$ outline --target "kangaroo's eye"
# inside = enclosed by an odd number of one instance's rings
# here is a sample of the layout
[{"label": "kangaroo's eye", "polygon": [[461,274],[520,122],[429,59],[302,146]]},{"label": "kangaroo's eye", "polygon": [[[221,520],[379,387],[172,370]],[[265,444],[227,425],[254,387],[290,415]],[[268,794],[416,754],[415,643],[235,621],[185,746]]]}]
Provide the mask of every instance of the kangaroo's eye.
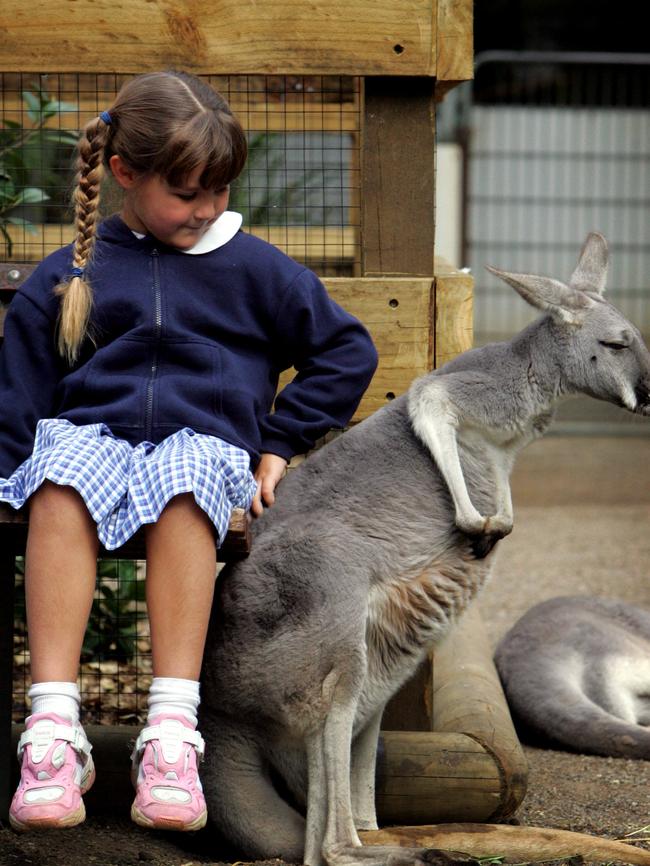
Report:
[{"label": "kangaroo's eye", "polygon": [[600,345],[615,351],[619,351],[628,348],[628,346],[626,343],[614,341],[599,341]]}]

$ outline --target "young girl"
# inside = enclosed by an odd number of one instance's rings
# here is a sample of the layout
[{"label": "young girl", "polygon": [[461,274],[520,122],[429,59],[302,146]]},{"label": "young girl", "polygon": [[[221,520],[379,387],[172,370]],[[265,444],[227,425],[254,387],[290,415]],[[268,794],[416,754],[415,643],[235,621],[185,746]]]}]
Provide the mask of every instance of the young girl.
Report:
[{"label": "young girl", "polygon": [[[91,747],[79,723],[79,693],[76,684],[80,653],[94,592],[98,546],[116,549],[144,524],[147,555],[146,587],[154,676],[148,700],[148,719],[132,754],[136,794],[131,815],[139,825],[190,831],[206,824],[206,807],[196,769],[205,745],[196,728],[201,660],[215,581],[216,547],[224,536],[233,506],[250,507],[256,516],[273,503],[275,489],[292,454],[307,450],[328,428],[347,424],[374,372],[377,355],[363,326],[331,301],[315,275],[268,244],[240,231],[241,216],[227,211],[229,184],[241,173],[246,157],[246,136],[224,100],[205,83],[184,73],[157,73],[138,76],[123,87],[111,108],[88,124],[79,142],[74,243],[47,257],[17,293],[7,314],[0,370],[0,499],[17,508],[30,503],[25,582],[32,679],[32,712],[20,741],[21,779],[9,811],[15,829],[73,826],[85,819],[82,795],[94,781]],[[121,213],[98,223],[100,182],[107,168],[124,193]],[[298,374],[273,402],[280,372],[294,366]]]}]

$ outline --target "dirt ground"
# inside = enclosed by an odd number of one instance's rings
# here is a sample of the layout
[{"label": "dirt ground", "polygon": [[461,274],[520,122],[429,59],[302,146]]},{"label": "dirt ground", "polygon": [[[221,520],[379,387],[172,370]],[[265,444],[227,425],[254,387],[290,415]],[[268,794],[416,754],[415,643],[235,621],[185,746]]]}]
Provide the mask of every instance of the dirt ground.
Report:
[{"label": "dirt ground", "polygon": [[[594,438],[551,436],[529,448],[521,457],[514,474],[515,532],[501,544],[490,586],[485,591],[481,605],[484,620],[494,643],[526,609],[536,602],[555,595],[581,592],[615,596],[650,607],[650,437]],[[585,756],[524,747],[530,766],[528,794],[516,817],[521,824],[574,830],[619,839],[650,825],[650,762]],[[229,851],[205,831],[191,835],[151,833],[133,826],[126,817],[89,811],[88,821],[80,827],[58,833],[18,836],[5,825],[0,826],[0,866],[193,866],[238,861],[237,852]]]}]

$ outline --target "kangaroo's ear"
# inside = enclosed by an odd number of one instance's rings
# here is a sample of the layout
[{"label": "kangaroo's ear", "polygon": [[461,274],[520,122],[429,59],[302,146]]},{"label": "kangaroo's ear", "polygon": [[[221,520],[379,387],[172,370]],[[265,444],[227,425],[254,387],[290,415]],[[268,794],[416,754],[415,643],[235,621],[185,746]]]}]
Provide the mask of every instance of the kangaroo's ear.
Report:
[{"label": "kangaroo's ear", "polygon": [[578,263],[568,284],[573,288],[585,291],[591,291],[600,294],[604,293],[607,274],[608,260],[608,247],[606,239],[601,233],[591,232],[587,237],[582,248]]},{"label": "kangaroo's ear", "polygon": [[550,314],[559,321],[576,325],[582,324],[585,310],[593,303],[584,293],[566,285],[558,280],[543,276],[505,272],[487,265],[487,270],[496,275],[510,285],[531,305]]}]

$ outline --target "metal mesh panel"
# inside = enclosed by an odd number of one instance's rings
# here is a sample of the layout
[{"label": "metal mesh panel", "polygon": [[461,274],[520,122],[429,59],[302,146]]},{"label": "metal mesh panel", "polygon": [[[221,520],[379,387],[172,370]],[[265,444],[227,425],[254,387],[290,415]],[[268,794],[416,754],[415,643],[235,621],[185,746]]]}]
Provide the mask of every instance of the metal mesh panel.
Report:
[{"label": "metal mesh panel", "polygon": [[[144,595],[144,563],[131,561],[106,559],[99,562],[95,595],[82,651],[79,684],[82,697],[84,720],[89,723],[115,724],[120,723],[134,724],[143,721],[146,716],[146,693],[151,681],[151,653]],[[13,720],[20,723],[29,712],[30,706],[28,697],[30,657],[25,621],[24,580],[24,561],[19,559],[16,583],[14,655]]]},{"label": "metal mesh panel", "polygon": [[[231,208],[243,214],[245,227],[324,275],[352,274],[359,262],[359,132],[360,120],[359,79],[341,77],[207,76],[207,80],[228,99],[248,134],[250,153],[246,170],[231,188]],[[35,262],[72,239],[70,200],[74,176],[73,155],[78,129],[110,104],[127,75],[43,74],[0,74],[0,149],[10,180],[3,180],[0,225],[4,227],[5,259]],[[103,199],[102,208],[105,213],[119,209],[119,198],[109,189]]]}]

